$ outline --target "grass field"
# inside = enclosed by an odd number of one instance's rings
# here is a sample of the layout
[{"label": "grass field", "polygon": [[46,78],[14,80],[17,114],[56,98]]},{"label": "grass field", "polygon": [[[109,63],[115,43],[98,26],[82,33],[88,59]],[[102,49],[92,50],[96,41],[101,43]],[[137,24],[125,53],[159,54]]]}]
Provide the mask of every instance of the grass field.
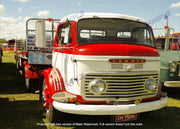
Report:
[{"label": "grass field", "polygon": [[[40,95],[36,94],[27,93],[26,90],[24,80],[19,71],[15,67],[15,62],[13,53],[6,51],[3,57],[3,62],[0,66],[0,128],[5,129],[64,129],[76,129],[81,128],[83,124],[87,124],[84,128],[92,129],[93,128],[124,128],[126,127],[131,128],[155,129],[180,129],[180,89],[172,89],[167,92],[169,97],[167,106],[165,108],[146,114],[141,115],[137,121],[129,122],[125,122],[116,124],[109,121],[109,117],[97,116],[84,116],[66,115],[64,123],[57,123],[64,126],[55,126],[55,123],[48,123],[47,118],[46,120],[41,105],[38,100]],[[89,122],[91,126],[87,126]]]}]

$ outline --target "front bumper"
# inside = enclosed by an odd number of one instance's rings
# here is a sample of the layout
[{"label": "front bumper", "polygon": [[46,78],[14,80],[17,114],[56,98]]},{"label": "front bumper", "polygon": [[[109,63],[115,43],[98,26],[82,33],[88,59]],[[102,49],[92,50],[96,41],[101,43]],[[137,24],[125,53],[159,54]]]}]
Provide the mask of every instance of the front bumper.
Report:
[{"label": "front bumper", "polygon": [[138,105],[133,104],[125,105],[82,105],[84,104],[80,105],[73,104],[63,103],[55,101],[53,103],[54,108],[60,111],[67,113],[75,114],[88,115],[116,115],[131,114],[145,112],[156,110],[163,108],[167,103],[168,101],[168,97],[162,98],[164,99],[149,102],[141,103]]},{"label": "front bumper", "polygon": [[180,89],[180,81],[166,81],[165,83],[164,81],[164,86],[167,87],[175,87],[173,88],[177,87],[175,88],[179,87]]}]

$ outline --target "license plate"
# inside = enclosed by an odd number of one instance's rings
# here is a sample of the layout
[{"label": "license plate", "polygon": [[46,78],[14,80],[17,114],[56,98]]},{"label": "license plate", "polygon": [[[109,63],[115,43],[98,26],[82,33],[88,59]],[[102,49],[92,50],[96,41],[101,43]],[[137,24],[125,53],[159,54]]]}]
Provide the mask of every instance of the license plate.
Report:
[{"label": "license plate", "polygon": [[116,115],[115,118],[115,122],[129,121],[132,121],[137,119],[137,114],[129,114],[125,115]]}]

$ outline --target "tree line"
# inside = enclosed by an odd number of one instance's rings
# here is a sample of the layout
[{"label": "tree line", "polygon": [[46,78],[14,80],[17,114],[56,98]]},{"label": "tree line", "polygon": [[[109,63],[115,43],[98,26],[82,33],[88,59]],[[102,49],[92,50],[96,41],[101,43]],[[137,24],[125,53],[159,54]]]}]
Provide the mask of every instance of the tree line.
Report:
[{"label": "tree line", "polygon": [[[3,39],[0,38],[0,43],[8,43],[9,40]],[[12,40],[21,41],[23,39],[17,39],[19,40],[14,39],[10,39]]]}]

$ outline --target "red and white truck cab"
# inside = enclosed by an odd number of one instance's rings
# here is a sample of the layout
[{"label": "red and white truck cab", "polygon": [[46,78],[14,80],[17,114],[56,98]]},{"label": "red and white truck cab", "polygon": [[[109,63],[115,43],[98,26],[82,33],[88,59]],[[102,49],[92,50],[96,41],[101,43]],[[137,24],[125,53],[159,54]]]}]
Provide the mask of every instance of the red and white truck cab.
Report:
[{"label": "red and white truck cab", "polygon": [[155,42],[152,30],[151,28],[145,20],[135,17],[117,14],[105,13],[80,13],[67,16],[62,19],[58,27],[54,42],[54,46],[52,64],[52,68],[46,69],[42,74],[41,78],[40,97],[46,112],[47,119],[51,122],[56,122],[62,119],[64,113],[87,115],[109,115],[118,116],[115,121],[132,120],[136,118],[136,114],[156,110],[162,108],[167,104],[167,98],[166,94],[161,92],[161,86],[159,82],[160,74],[160,56],[156,48]]}]

